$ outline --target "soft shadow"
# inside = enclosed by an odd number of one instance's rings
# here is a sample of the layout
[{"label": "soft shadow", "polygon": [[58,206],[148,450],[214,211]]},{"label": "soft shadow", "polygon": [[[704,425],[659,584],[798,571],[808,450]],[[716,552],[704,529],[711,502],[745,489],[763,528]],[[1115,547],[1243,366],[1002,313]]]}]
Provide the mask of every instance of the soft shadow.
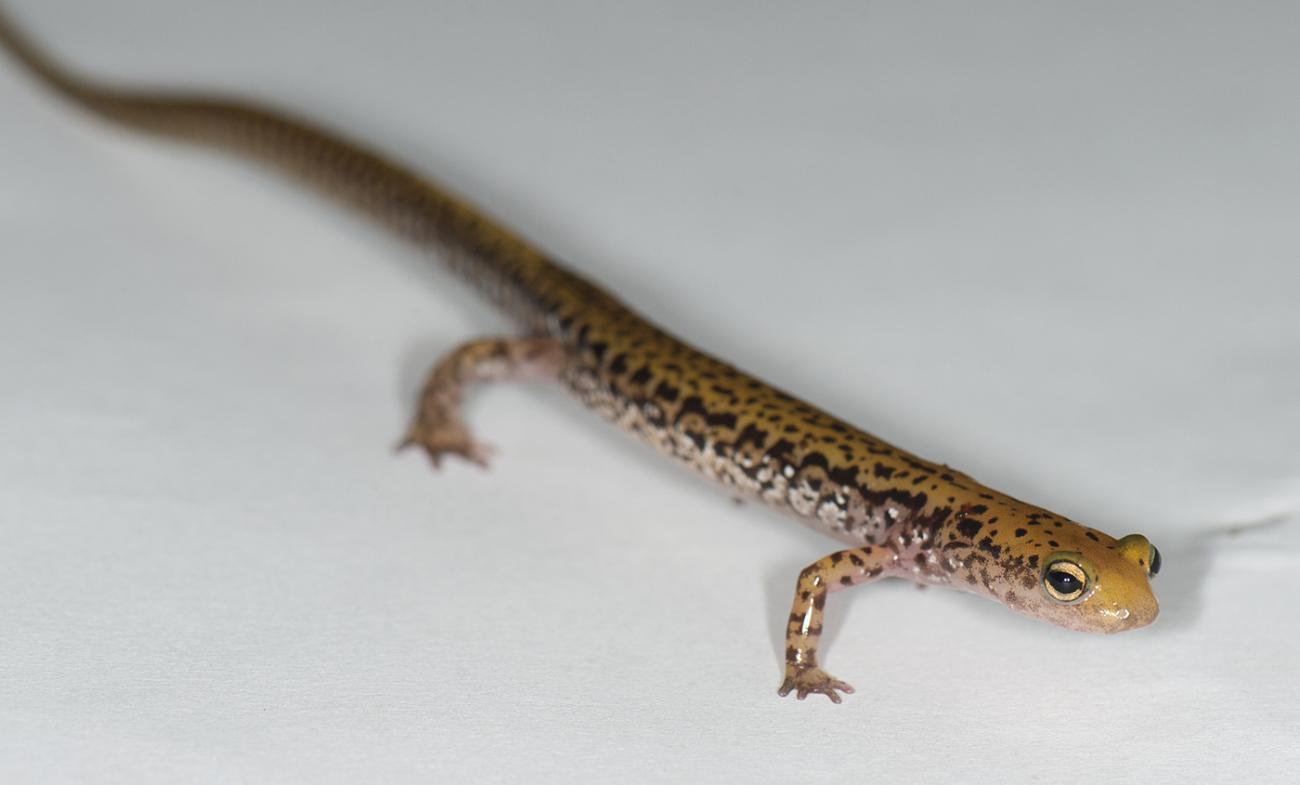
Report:
[{"label": "soft shadow", "polygon": [[[801,564],[792,559],[783,560],[780,564],[768,565],[762,580],[765,601],[764,606],[769,624],[769,635],[776,663],[784,664],[784,657],[786,624],[788,619],[798,577],[801,570],[817,557],[813,557]],[[831,621],[829,613],[823,627],[823,641],[828,641],[837,633],[839,624]]]},{"label": "soft shadow", "polygon": [[1199,532],[1181,539],[1156,543],[1160,550],[1163,564],[1160,574],[1152,579],[1152,586],[1160,603],[1160,613],[1157,624],[1164,628],[1183,629],[1192,627],[1200,616],[1202,604],[1201,592],[1210,564],[1211,536],[1204,532]]},{"label": "soft shadow", "polygon": [[1285,525],[1297,515],[1292,512],[1278,512],[1255,520],[1224,524],[1207,533],[1211,536],[1226,536],[1233,537],[1252,534],[1260,530],[1279,528]]},{"label": "soft shadow", "polygon": [[1213,555],[1222,541],[1229,538],[1248,537],[1262,531],[1286,525],[1290,516],[1286,514],[1273,514],[1259,519],[1210,525],[1180,540],[1170,537],[1168,541],[1156,542],[1162,554],[1163,567],[1161,572],[1152,582],[1161,604],[1161,612],[1158,624],[1170,629],[1186,629],[1194,626],[1200,617],[1203,601],[1203,587],[1213,567]]}]

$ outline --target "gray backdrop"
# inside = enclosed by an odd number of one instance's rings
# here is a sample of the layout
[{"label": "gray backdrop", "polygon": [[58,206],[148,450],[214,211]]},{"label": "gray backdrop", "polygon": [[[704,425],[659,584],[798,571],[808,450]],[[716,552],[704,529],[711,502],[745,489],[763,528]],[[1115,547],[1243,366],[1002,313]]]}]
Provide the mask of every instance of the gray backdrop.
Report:
[{"label": "gray backdrop", "polygon": [[456,464],[436,476],[419,455],[391,455],[423,371],[447,347],[507,325],[435,266],[370,226],[245,165],[108,128],[58,103],[0,58],[0,776],[5,782],[791,782],[1282,781],[1300,765],[1294,583],[1300,563],[1300,115],[1296,87],[1300,5],[1279,3],[632,3],[3,0],[53,51],[96,73],[137,83],[215,86],[277,102],[346,130],[439,177],[689,340],[920,454],[1117,535],[1141,530],[1165,551],[1159,623],[1140,632],[1100,639],[1038,625],[972,596],[889,583],[838,595],[829,603],[827,669],[859,688],[843,705],[778,699],[781,634],[796,573],[835,544],[753,505],[741,508],[601,423],[552,388],[492,389],[470,409],[474,425],[501,450],[490,473]]}]

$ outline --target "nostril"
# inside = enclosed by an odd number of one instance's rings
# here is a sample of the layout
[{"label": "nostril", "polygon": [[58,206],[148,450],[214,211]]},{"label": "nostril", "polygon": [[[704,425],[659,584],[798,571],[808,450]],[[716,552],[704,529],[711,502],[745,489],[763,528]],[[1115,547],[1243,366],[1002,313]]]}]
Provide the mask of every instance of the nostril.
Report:
[{"label": "nostril", "polygon": [[1160,553],[1156,547],[1152,544],[1150,551],[1150,560],[1149,575],[1153,576],[1159,573],[1162,562]]}]

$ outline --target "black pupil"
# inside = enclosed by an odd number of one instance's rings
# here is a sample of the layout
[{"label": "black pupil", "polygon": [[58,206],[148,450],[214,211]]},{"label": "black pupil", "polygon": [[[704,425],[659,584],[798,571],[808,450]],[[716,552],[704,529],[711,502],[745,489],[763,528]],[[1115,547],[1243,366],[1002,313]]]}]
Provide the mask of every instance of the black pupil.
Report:
[{"label": "black pupil", "polygon": [[1071,594],[1079,590],[1080,583],[1077,577],[1070,573],[1059,570],[1055,570],[1048,573],[1047,580],[1054,590],[1063,595]]},{"label": "black pupil", "polygon": [[1155,575],[1160,571],[1161,565],[1161,557],[1157,548],[1153,545],[1151,548],[1149,575]]}]

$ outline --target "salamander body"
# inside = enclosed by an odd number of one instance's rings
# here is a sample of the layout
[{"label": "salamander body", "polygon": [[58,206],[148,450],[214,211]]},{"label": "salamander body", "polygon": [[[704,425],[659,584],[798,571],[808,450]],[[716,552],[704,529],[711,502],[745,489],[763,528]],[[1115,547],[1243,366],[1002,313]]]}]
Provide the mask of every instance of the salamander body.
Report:
[{"label": "salamander body", "polygon": [[689,345],[641,316],[610,293],[564,266],[446,190],[391,161],[305,121],[241,101],[199,95],[120,90],[73,75],[56,66],[0,15],[0,41],[44,81],[67,98],[106,119],[147,132],[224,148],[269,164],[381,220],[439,258],[515,319],[517,335],[474,340],[449,353],[430,373],[404,445],[421,447],[437,465],[448,454],[485,464],[486,454],[459,416],[462,394],[469,384],[527,378],[555,379],[592,410],[667,457],[725,486],[732,495],[752,498],[802,520],[847,546],[808,566],[798,578],[787,630],[786,664],[780,694],[824,694],[836,702],[851,688],[819,669],[816,656],[826,596],[834,591],[888,576],[947,586],[989,597],[1020,613],[1072,629],[1108,633],[1146,626],[1158,615],[1149,580],[1160,568],[1159,552],[1140,534],[1118,539],[983,486],[965,474],[912,455]]}]

